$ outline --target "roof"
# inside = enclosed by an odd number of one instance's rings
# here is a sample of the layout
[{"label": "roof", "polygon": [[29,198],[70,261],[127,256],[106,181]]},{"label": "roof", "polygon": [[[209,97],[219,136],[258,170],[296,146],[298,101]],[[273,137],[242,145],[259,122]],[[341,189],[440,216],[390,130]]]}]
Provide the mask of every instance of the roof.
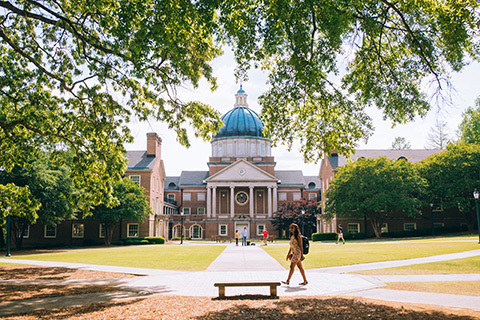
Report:
[{"label": "roof", "polygon": [[305,179],[301,170],[283,170],[279,171],[275,171],[275,175],[280,181],[279,186],[305,186]]},{"label": "roof", "polygon": [[317,190],[321,189],[321,181],[319,177],[317,176],[306,176],[304,177],[305,181],[305,188],[308,190]]},{"label": "roof", "polygon": [[165,181],[164,182],[165,190],[178,190],[179,181],[180,177],[178,176],[173,177],[173,176],[171,177],[166,177]]},{"label": "roof", "polygon": [[[348,157],[349,160],[355,161],[361,158],[374,158],[385,157],[389,159],[397,159],[404,158],[411,162],[417,162],[422,160],[434,154],[442,152],[442,150],[438,149],[411,149],[399,150],[373,149],[371,150],[355,150],[354,154]],[[347,158],[344,156],[338,155],[334,155],[327,157],[329,162],[333,169],[335,169],[344,165],[347,163]]]},{"label": "roof", "polygon": [[182,171],[180,178],[179,176],[179,181],[178,185],[181,186],[206,186],[206,183],[202,182],[209,176],[209,171]]},{"label": "roof", "polygon": [[127,156],[128,162],[128,170],[153,170],[157,159],[156,157],[147,157],[147,152],[145,151],[127,151],[126,158]]},{"label": "roof", "polygon": [[214,137],[213,140],[218,139],[230,137],[250,137],[265,138],[263,134],[263,130],[264,126],[259,117],[254,111],[244,106],[236,107],[223,115],[221,119],[224,123],[224,125]]}]

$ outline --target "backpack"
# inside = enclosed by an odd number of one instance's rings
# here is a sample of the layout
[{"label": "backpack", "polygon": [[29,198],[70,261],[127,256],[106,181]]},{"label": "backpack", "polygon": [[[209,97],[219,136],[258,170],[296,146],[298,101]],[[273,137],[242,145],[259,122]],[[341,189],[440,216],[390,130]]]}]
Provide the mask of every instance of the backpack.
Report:
[{"label": "backpack", "polygon": [[306,236],[302,235],[301,236],[302,240],[303,252],[304,255],[308,254],[309,250],[309,240]]}]

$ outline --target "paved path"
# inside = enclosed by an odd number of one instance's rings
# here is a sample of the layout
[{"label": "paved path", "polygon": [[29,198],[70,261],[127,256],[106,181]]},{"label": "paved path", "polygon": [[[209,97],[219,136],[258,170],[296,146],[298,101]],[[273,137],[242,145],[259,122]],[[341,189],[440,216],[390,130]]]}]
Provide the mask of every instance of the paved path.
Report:
[{"label": "paved path", "polygon": [[[132,279],[122,279],[118,285],[121,292],[93,296],[87,295],[68,299],[68,304],[85,304],[91,301],[102,302],[128,298],[136,295],[155,294],[186,296],[201,296],[214,297],[218,296],[218,289],[212,285],[217,282],[240,281],[277,281],[286,279],[288,263],[280,264],[258,246],[238,247],[231,243],[205,271],[197,272],[168,271],[164,270],[119,267],[26,260],[11,258],[0,259],[0,262],[5,262],[49,266],[77,268],[82,269],[136,274],[145,276]],[[472,309],[480,311],[480,297],[410,292],[380,289],[386,282],[403,281],[479,281],[480,274],[416,276],[365,276],[346,272],[448,260],[480,255],[480,250],[416,259],[373,263],[331,268],[307,269],[308,286],[297,285],[302,279],[297,269],[289,286],[282,285],[278,290],[278,296],[319,296],[336,295],[362,297],[391,301],[429,304]],[[60,307],[65,303],[65,299],[56,299],[7,303],[0,303],[0,315],[10,314],[14,305],[16,310],[28,311],[40,308],[46,304],[50,307],[54,305]],[[270,294],[267,287],[243,287],[239,288],[226,288],[226,296],[245,294]],[[10,281],[0,281],[0,285]]]}]

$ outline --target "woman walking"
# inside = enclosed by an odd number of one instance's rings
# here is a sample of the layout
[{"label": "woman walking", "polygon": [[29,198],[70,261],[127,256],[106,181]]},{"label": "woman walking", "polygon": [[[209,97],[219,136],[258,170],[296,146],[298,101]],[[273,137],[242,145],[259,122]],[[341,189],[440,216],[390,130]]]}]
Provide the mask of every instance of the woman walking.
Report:
[{"label": "woman walking", "polygon": [[294,272],[295,266],[298,266],[299,269],[304,281],[298,285],[304,285],[308,284],[302,262],[305,259],[303,253],[303,245],[301,235],[297,224],[292,223],[289,227],[290,235],[290,248],[287,255],[286,259],[291,261],[289,273],[288,277],[286,281],[280,281],[284,284],[289,285],[290,280]]}]

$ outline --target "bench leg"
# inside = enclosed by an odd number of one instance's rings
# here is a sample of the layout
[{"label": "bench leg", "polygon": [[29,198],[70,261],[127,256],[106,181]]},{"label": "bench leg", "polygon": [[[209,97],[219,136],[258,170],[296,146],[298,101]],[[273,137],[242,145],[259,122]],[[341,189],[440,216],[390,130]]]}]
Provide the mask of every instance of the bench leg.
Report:
[{"label": "bench leg", "polygon": [[275,297],[277,296],[277,286],[275,285],[271,285],[270,288],[270,296]]},{"label": "bench leg", "polygon": [[221,297],[221,298],[225,297],[225,286],[220,286],[218,287],[219,289],[219,297]]}]

